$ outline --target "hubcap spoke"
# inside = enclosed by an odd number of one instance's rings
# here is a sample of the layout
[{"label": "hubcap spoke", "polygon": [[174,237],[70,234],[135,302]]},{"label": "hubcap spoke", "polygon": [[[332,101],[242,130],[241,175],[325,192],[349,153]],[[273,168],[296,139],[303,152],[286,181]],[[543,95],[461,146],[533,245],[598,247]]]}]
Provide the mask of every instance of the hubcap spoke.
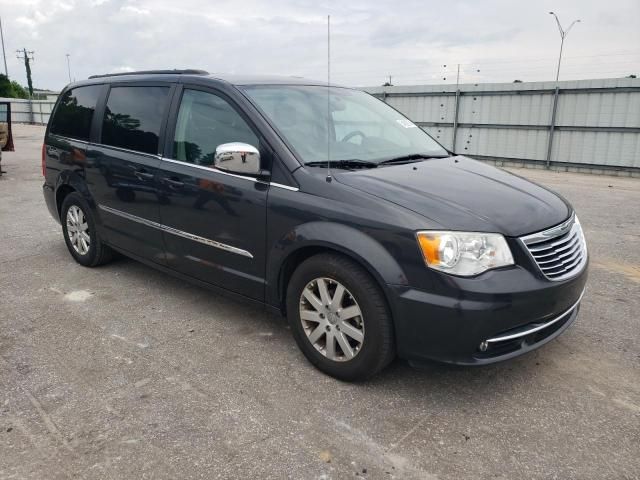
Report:
[{"label": "hubcap spoke", "polygon": [[327,332],[326,337],[326,356],[332,360],[335,360],[336,355],[335,350],[335,337],[332,332]]},{"label": "hubcap spoke", "polygon": [[348,360],[354,356],[354,352],[346,338],[342,332],[338,332],[335,337],[339,345],[345,356]]},{"label": "hubcap spoke", "polygon": [[350,319],[361,315],[361,311],[360,308],[356,305],[354,305],[341,310],[340,315],[340,319],[345,320]]},{"label": "hubcap spoke", "polygon": [[348,323],[346,322],[340,322],[340,328],[341,332],[347,335],[356,341],[360,343],[363,341],[364,336],[362,332]]},{"label": "hubcap spoke", "polygon": [[300,315],[301,319],[304,320],[312,322],[320,323],[324,323],[324,320],[320,317],[320,313],[316,311],[305,310],[301,310]]},{"label": "hubcap spoke", "polygon": [[341,308],[344,294],[345,290],[344,286],[340,284],[338,284],[336,288],[333,296],[331,300],[331,306],[336,309],[337,309]]},{"label": "hubcap spoke", "polygon": [[349,361],[358,354],[362,347],[365,335],[364,321],[362,312],[355,298],[343,284],[331,278],[319,277],[309,282],[301,293],[299,308],[300,320],[307,338],[314,348],[328,359],[338,362]]},{"label": "hubcap spoke", "polygon": [[316,328],[308,337],[310,342],[314,343],[318,341],[326,331],[324,325],[320,325],[316,327]]},{"label": "hubcap spoke", "polygon": [[325,305],[329,305],[331,302],[331,298],[327,290],[327,285],[325,279],[317,279],[317,284],[318,290],[320,294],[320,299],[324,306]]},{"label": "hubcap spoke", "polygon": [[323,310],[323,306],[321,301],[307,288],[306,287],[303,293],[303,294],[305,298],[313,307],[316,311],[320,311]]}]

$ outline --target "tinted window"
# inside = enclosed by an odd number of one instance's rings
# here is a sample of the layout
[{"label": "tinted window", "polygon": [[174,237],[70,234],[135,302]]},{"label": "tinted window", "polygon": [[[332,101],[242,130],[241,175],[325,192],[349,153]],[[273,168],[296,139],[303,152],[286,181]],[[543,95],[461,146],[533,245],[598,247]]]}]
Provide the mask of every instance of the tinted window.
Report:
[{"label": "tinted window", "polygon": [[55,111],[50,130],[52,133],[72,138],[88,141],[90,135],[91,123],[93,115],[102,86],[100,85],[91,85],[93,86],[79,87],[66,92],[62,97]]},{"label": "tinted window", "polygon": [[159,141],[160,129],[168,99],[169,87],[112,87],[110,91],[106,106],[102,131],[102,143],[105,144],[151,154],[157,154]]},{"label": "tinted window", "polygon": [[178,115],[174,139],[173,157],[182,161],[204,165],[212,165],[215,152],[217,146],[224,143],[237,142],[249,143],[259,149],[259,140],[248,125],[231,105],[224,99],[216,95],[200,91],[186,89],[182,98]]}]

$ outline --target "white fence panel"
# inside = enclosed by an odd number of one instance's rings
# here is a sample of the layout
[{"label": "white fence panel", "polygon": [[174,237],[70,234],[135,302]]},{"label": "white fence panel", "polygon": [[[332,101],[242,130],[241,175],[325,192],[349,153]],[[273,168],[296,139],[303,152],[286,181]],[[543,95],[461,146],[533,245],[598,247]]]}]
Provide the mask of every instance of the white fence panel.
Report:
[{"label": "white fence panel", "polygon": [[637,171],[640,167],[640,79],[625,78],[554,82],[494,84],[430,85],[375,87],[365,89],[401,111],[443,144],[457,153],[490,159],[518,160],[546,164],[569,164]]}]

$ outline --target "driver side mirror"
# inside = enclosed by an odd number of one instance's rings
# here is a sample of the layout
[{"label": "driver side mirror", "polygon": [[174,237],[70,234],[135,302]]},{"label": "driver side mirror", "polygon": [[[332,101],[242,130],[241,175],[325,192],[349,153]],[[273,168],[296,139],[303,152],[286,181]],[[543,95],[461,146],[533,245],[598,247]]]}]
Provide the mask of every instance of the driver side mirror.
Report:
[{"label": "driver side mirror", "polygon": [[214,161],[214,167],[227,172],[233,173],[253,175],[260,175],[264,172],[260,168],[260,154],[257,148],[249,144],[238,142],[220,144],[215,150]]}]

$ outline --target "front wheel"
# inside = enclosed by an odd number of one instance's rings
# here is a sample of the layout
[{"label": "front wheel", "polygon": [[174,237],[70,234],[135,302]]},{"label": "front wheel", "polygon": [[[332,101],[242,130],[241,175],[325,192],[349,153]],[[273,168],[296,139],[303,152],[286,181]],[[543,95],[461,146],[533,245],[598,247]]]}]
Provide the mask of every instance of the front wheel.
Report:
[{"label": "front wheel", "polygon": [[287,316],[297,343],[308,360],[320,370],[341,380],[353,381],[366,379],[381,370],[393,359],[395,354],[392,322],[384,295],[375,281],[362,267],[344,256],[333,254],[320,254],[308,259],[299,266],[291,277],[287,291]]}]

